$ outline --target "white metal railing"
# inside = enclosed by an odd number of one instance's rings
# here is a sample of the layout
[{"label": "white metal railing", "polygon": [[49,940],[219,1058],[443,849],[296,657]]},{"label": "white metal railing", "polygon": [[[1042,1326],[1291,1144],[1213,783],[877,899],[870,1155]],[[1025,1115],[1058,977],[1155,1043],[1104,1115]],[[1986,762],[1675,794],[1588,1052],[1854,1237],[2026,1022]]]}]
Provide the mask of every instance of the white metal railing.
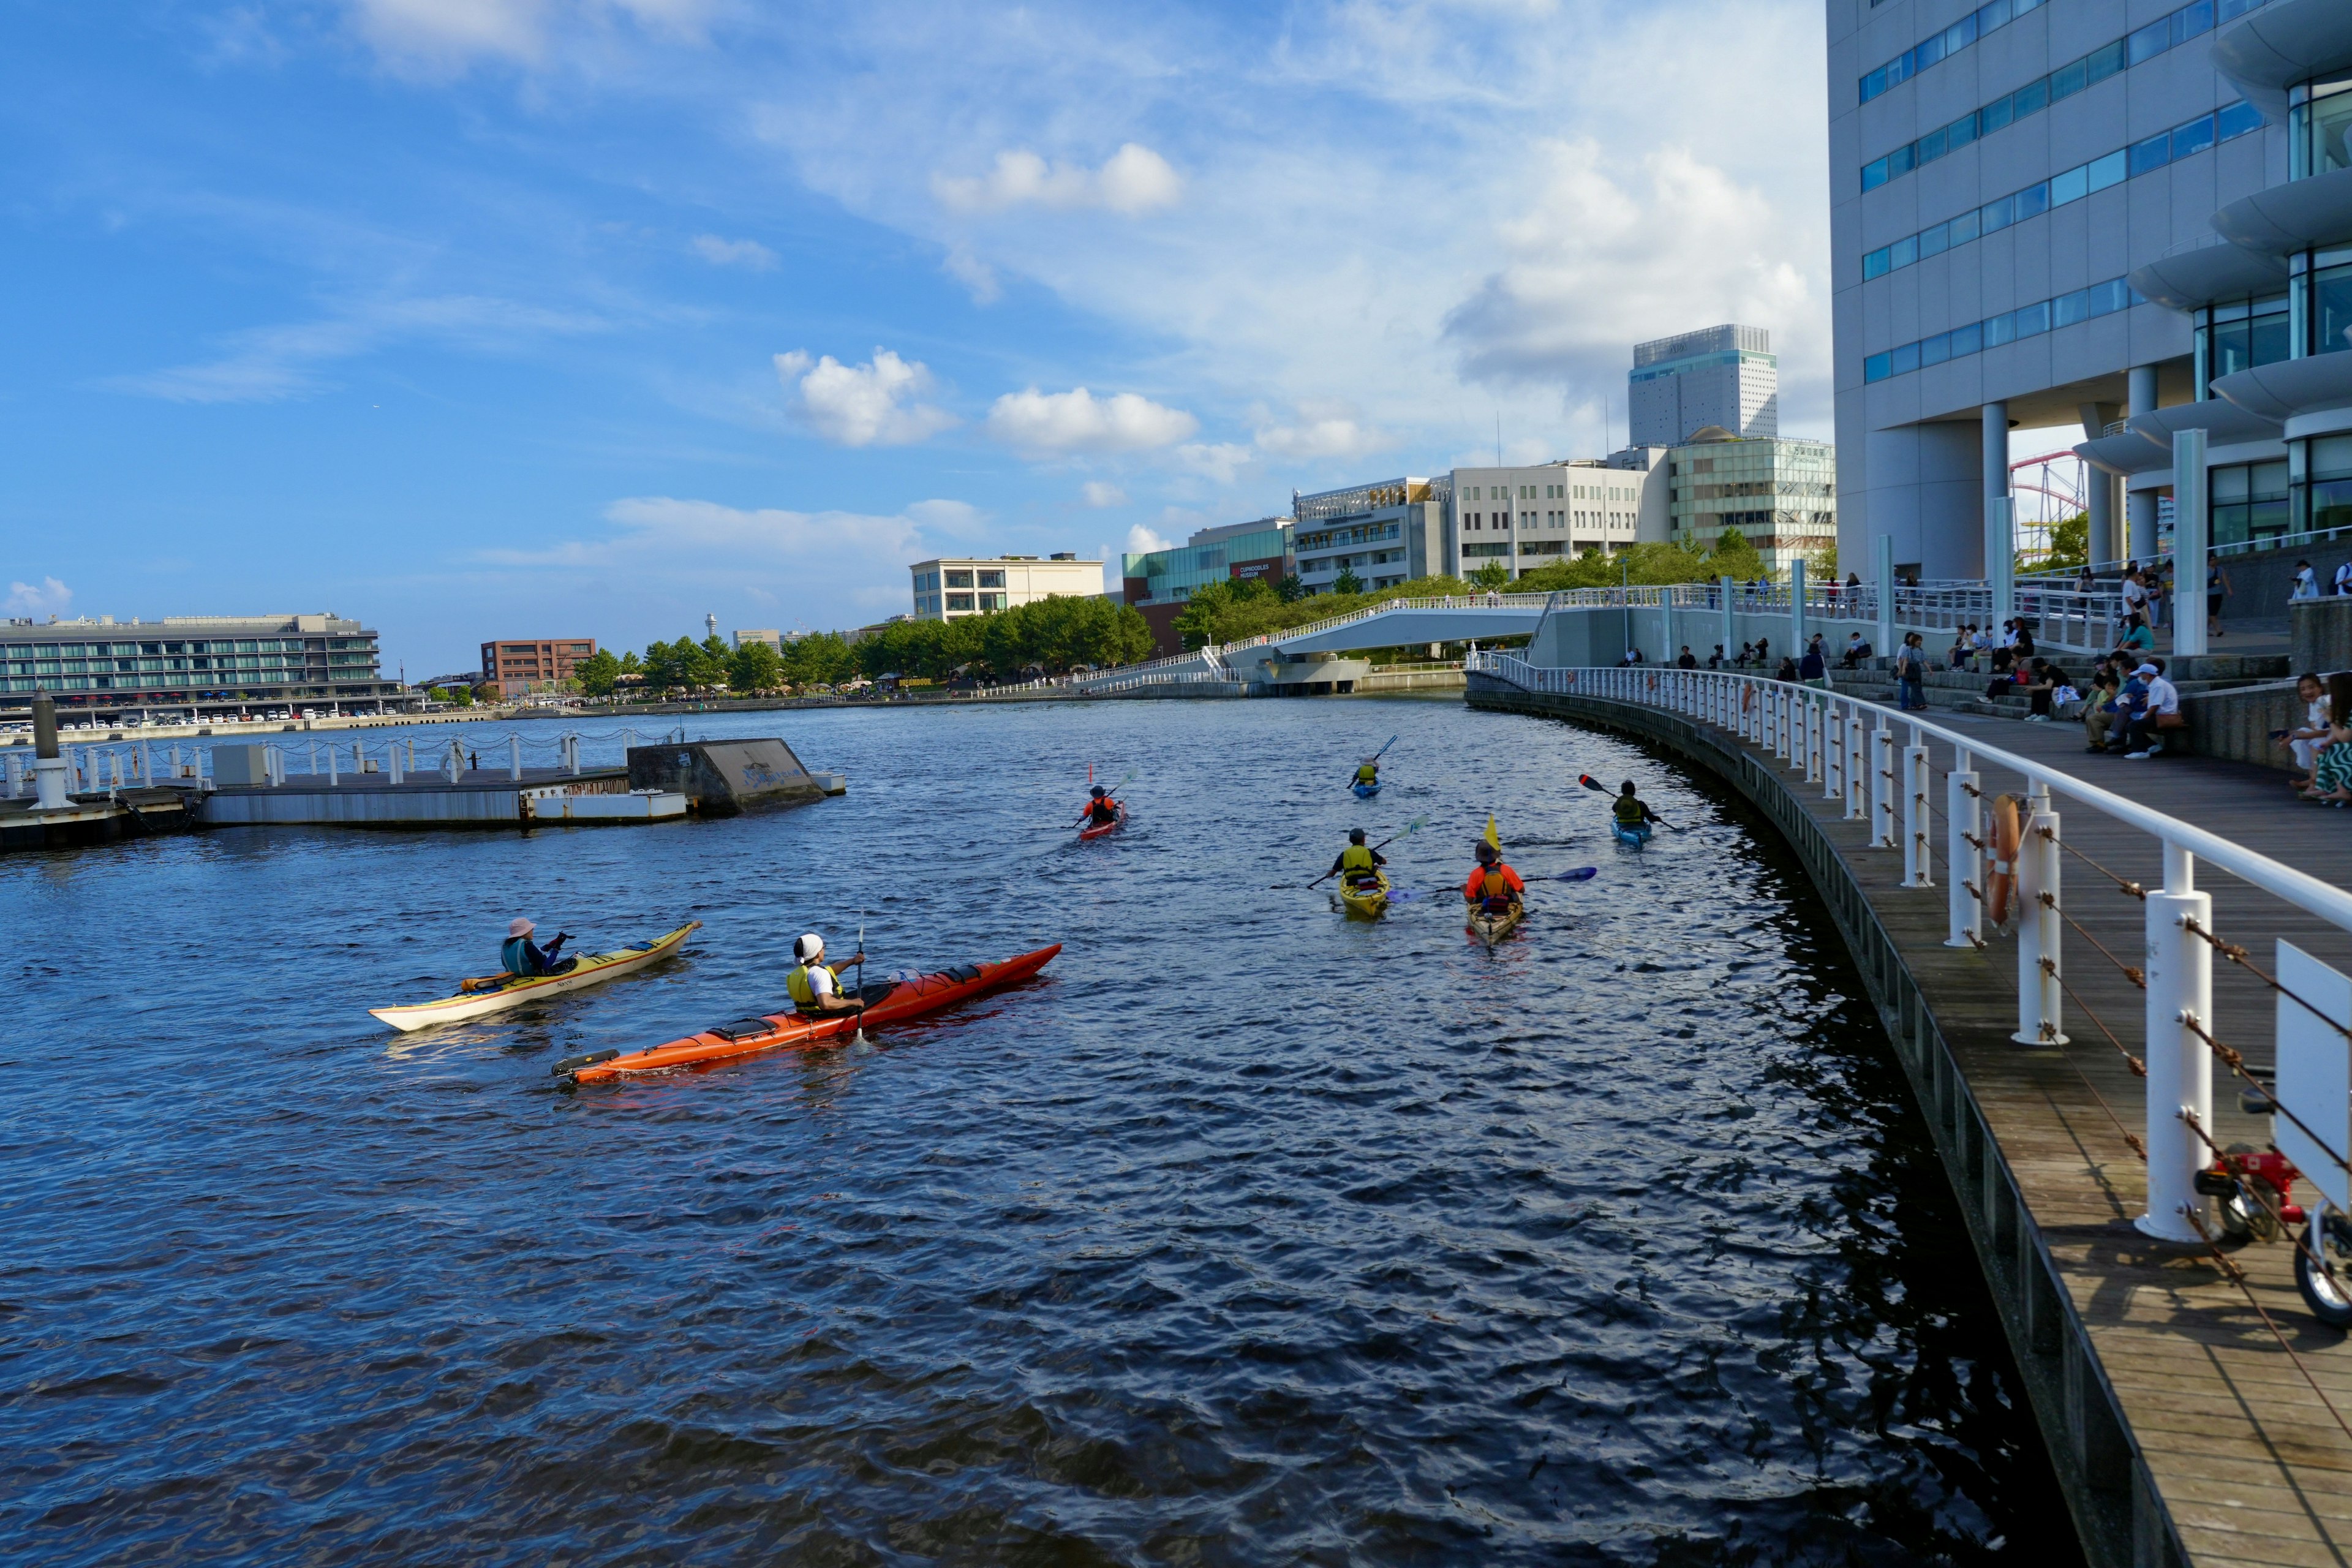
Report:
[{"label": "white metal railing", "polygon": [[[2059,799],[2098,813],[2161,844],[2164,879],[2158,889],[2123,884],[2144,897],[2147,1210],[2136,1222],[2145,1234],[2178,1243],[2210,1239],[2213,1220],[2199,1179],[2242,1168],[2211,1140],[2214,1060],[2244,1077],[2243,1054],[2223,1047],[2210,985],[2214,952],[2251,970],[2276,993],[2276,1082],[2262,1089],[2274,1115],[2274,1145],[2336,1212],[2352,1213],[2352,982],[2281,938],[2272,976],[2215,934],[2211,896],[2195,885],[2200,859],[2344,931],[2352,932],[2352,892],[2058,769],[1905,712],[1819,689],[1737,673],[1652,667],[1575,668],[1536,667],[1510,654],[1477,653],[1465,670],[1522,690],[1639,705],[1729,731],[1767,752],[1867,827],[1870,848],[1904,856],[1903,887],[1929,894],[1935,887],[1931,745],[1951,748],[1943,809],[1948,946],[1983,949],[2006,900],[2017,937],[2017,1043],[2064,1045],[2065,956]],[[2329,1289],[2352,1320],[2352,1256],[2326,1245],[2322,1206],[2314,1205],[2299,1248],[2298,1279],[2317,1311]],[[1979,766],[2022,777],[2028,791],[2013,829],[1997,810],[1990,831]],[[2304,1260],[2325,1284],[2305,1283]]]},{"label": "white metal railing", "polygon": [[[259,746],[264,781],[275,788],[296,781],[306,787],[401,784],[416,774],[441,772],[453,783],[487,749],[504,743],[503,767],[512,780],[523,778],[525,749],[551,756],[553,768],[574,776],[582,772],[579,731],[427,739],[421,770],[417,735],[367,739],[349,731],[290,742],[282,731],[270,740],[247,742],[216,740],[208,745],[153,740],[60,744],[68,793],[112,796],[124,788],[159,786],[202,790],[217,786],[214,756],[221,744]],[[31,798],[36,794],[31,745],[0,746],[0,799]],[[636,744],[636,731],[625,730],[595,738]]]}]

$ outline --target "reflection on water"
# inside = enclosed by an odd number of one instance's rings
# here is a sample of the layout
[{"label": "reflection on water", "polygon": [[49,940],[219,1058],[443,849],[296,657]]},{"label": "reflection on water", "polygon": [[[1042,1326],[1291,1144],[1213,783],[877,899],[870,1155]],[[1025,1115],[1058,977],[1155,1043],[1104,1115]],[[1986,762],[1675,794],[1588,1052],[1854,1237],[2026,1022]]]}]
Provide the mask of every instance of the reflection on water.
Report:
[{"label": "reflection on water", "polygon": [[[9,1173],[0,1534],[26,1562],[1880,1562],[2072,1552],[2070,1534],[1941,1173],[1823,910],[1733,806],[1612,739],[1449,704],[1327,701],[761,714],[692,732],[786,732],[812,767],[847,773],[849,796],[782,814],[650,827],[424,834],[244,829],[0,862],[16,1131]],[[572,1092],[546,1075],[560,1056],[641,1046],[780,1004],[791,936],[814,928],[845,952],[862,919],[877,969],[930,967],[1067,942],[1039,982],[855,1047]],[[488,971],[513,913],[571,931],[583,952],[705,921],[682,958],[596,990],[439,1032],[395,1037],[364,1013]],[[1465,941],[1454,895],[1488,811],[1523,872],[1599,865],[1594,881],[1538,885],[1523,931],[1491,953]],[[1370,924],[1302,888],[1360,823],[1380,837],[1430,820],[1390,852],[1398,886],[1431,892]],[[1682,831],[1620,850],[1577,773],[1632,777]],[[1087,762],[1137,773],[1129,828],[1095,845],[1071,840]],[[1381,797],[1356,802],[1346,767],[1394,731]]]}]

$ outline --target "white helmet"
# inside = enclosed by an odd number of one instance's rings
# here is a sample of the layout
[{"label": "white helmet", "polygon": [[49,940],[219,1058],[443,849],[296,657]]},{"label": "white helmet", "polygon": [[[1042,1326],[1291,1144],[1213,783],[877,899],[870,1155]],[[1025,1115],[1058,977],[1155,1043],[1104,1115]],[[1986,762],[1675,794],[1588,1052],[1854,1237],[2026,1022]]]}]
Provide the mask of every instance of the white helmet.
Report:
[{"label": "white helmet", "polygon": [[824,944],[822,937],[813,932],[804,934],[797,939],[793,946],[795,958],[803,963],[812,963],[823,954]]}]

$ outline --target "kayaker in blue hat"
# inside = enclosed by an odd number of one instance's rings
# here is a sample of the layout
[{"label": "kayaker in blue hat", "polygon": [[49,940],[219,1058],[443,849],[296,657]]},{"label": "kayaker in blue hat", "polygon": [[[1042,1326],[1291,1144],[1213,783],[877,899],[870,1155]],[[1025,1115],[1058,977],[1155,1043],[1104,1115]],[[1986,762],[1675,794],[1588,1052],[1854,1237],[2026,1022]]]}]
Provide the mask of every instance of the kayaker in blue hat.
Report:
[{"label": "kayaker in blue hat", "polygon": [[1090,798],[1080,819],[1083,825],[1093,826],[1101,826],[1117,820],[1118,804],[1104,786],[1095,785],[1090,787]]},{"label": "kayaker in blue hat", "polygon": [[578,963],[575,958],[558,959],[560,952],[569,934],[560,932],[543,951],[530,939],[536,924],[527,918],[518,917],[510,922],[509,935],[501,949],[502,966],[507,973],[525,978],[567,973]]}]

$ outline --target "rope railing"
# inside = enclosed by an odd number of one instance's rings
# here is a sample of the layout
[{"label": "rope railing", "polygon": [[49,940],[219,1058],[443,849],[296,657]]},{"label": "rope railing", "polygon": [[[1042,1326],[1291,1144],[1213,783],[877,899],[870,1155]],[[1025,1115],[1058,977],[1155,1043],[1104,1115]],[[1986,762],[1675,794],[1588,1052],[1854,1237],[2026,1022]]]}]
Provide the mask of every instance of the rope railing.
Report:
[{"label": "rope railing", "polygon": [[[2297,1278],[2315,1310],[2332,1322],[2352,1321],[2352,1269],[2323,1239],[2352,1206],[2345,1084],[2352,1079],[2352,980],[2280,939],[2281,963],[2267,969],[2215,927],[2211,895],[2196,887],[2200,860],[2343,932],[2352,933],[2352,894],[2198,826],[1916,715],[1828,690],[1733,672],[1669,668],[1537,667],[1512,654],[1483,653],[1465,662],[1474,682],[1658,709],[1732,734],[1811,786],[1848,822],[1864,826],[1869,848],[1904,855],[1903,889],[1927,892],[1947,883],[1948,944],[2004,961],[1996,936],[2013,948],[2018,1046],[2063,1049],[2066,1009],[2089,1021],[2146,1096],[2142,1130],[2129,1128],[2080,1060],[2063,1056],[2147,1172],[2146,1205],[2135,1223],[2145,1235],[2184,1245],[2204,1245],[2213,1186],[2262,1202],[2240,1158],[2210,1146],[2215,1064],[2245,1087],[2247,1109],[2274,1117],[2268,1160],[2314,1186]],[[2217,953],[2278,999],[2274,1078],[2268,1082],[2214,1020],[2213,960]],[[2058,808],[2062,802],[2147,836],[2163,853],[2159,882],[2128,876],[2064,840]],[[2139,904],[2139,953],[2100,935],[2063,895],[2060,871],[2069,858]],[[2143,1005],[2140,1039],[2102,1015],[2065,963],[2069,932],[2095,969],[2103,963]],[[1985,785],[1984,770],[2024,780],[2024,795],[2004,795]],[[1936,767],[1929,747],[1948,748],[1951,767]]]}]

